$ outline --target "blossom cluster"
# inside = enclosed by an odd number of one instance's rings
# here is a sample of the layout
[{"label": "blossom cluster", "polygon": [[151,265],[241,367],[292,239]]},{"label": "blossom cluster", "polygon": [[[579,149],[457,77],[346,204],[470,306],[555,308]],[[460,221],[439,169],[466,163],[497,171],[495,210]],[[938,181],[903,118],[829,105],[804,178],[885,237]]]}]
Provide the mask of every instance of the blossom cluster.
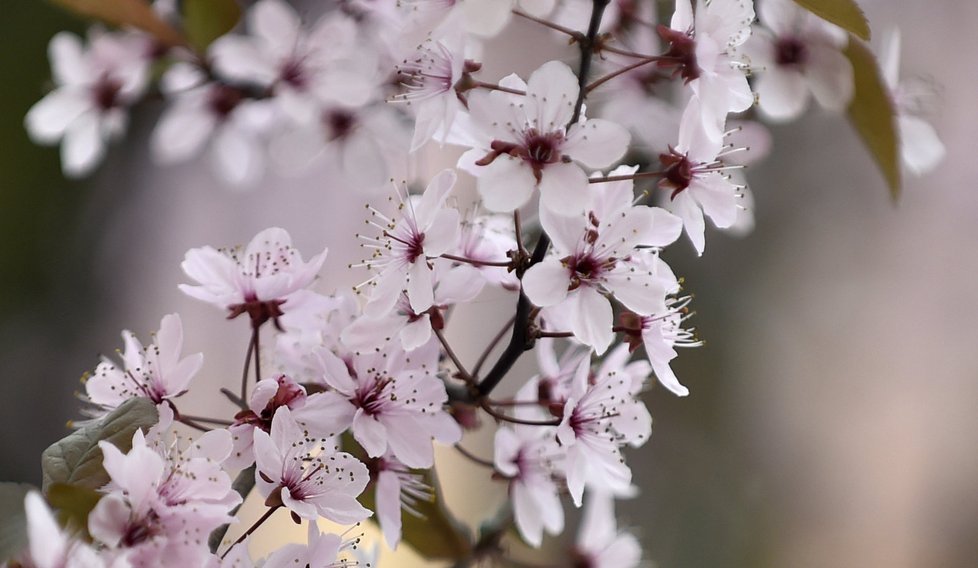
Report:
[{"label": "blossom cluster", "polygon": [[[854,95],[853,69],[845,52],[851,34],[786,0],[740,0],[677,0],[670,14],[656,14],[655,3],[630,0],[343,0],[310,17],[281,0],[258,0],[233,30],[201,49],[165,44],[146,31],[92,29],[86,43],[67,32],[56,35],[49,46],[56,87],[28,112],[25,127],[39,143],[60,143],[65,174],[88,174],[124,130],[130,109],[151,91],[166,102],[148,145],[162,165],[207,156],[219,177],[233,186],[259,185],[267,165],[282,174],[297,174],[320,162],[353,189],[381,188],[424,148],[448,145],[462,150],[455,166],[421,181],[425,190],[412,193],[410,183],[395,184],[385,205],[368,207],[355,292],[323,293],[318,285],[327,250],[304,260],[284,228],[264,229],[242,248],[188,250],[181,267],[189,281],[179,289],[251,331],[240,389],[222,389],[235,410],[222,416],[193,416],[180,411],[204,362],[202,354],[185,355],[180,315],[167,315],[148,345],[127,330],[118,362],[105,357],[84,384],[92,425],[135,397],[156,405],[158,425],[134,432],[127,449],[99,442],[109,483],[100,488],[82,537],[63,531],[38,493],[26,499],[30,544],[19,562],[35,566],[257,565],[247,552],[248,537],[281,508],[308,527],[308,543],[283,546],[259,565],[345,566],[369,563],[356,537],[319,532],[318,518],[347,526],[374,519],[392,549],[405,537],[404,524],[444,513],[435,508],[435,445],[452,447],[487,470],[484,482],[506,484],[511,512],[502,516],[532,548],[565,530],[565,504],[586,508],[580,536],[568,555],[580,566],[636,566],[642,555],[636,537],[615,527],[613,501],[637,495],[626,454],[649,441],[653,421],[642,396],[657,385],[680,397],[690,392],[672,369],[679,349],[701,345],[689,323],[691,299],[661,253],[685,234],[697,254],[705,253],[707,218],[717,229],[744,230],[752,224],[743,165],[761,158],[769,135],[758,119],[781,121],[799,117],[812,98],[828,112],[843,112]],[[567,60],[540,61],[532,73],[489,80],[482,71],[494,39],[518,22],[570,41]],[[507,296],[516,312],[475,363],[458,358],[447,326],[456,308],[476,300],[487,288]],[[911,95],[897,81],[897,39],[887,44],[885,71],[903,138],[903,161],[915,173],[934,167],[944,151]],[[267,512],[235,540],[221,539],[250,491],[260,495]],[[492,457],[478,457],[460,444],[465,434],[492,423]],[[497,538],[476,542],[461,532],[467,563],[501,556]],[[539,371],[530,377],[511,372],[516,359],[535,348]],[[182,14],[170,3],[155,2],[161,22],[178,22]],[[517,395],[501,399],[494,391],[504,378],[515,383]],[[456,187],[472,181],[479,199],[470,205]],[[507,336],[510,342],[487,371],[483,367]]]}]

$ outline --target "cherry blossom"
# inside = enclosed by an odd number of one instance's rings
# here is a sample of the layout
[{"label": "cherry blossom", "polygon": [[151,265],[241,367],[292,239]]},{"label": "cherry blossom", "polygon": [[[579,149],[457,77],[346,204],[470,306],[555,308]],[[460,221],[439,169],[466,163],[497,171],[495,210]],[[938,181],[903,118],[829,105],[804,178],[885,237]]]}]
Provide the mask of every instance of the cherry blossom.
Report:
[{"label": "cherry blossom", "polygon": [[420,516],[415,507],[417,503],[430,500],[432,488],[425,484],[421,475],[413,472],[389,453],[376,461],[376,513],[387,545],[393,550],[400,541],[402,529],[402,509],[415,516]]},{"label": "cherry blossom", "polygon": [[566,64],[552,60],[534,71],[526,84],[513,74],[499,83],[506,88],[526,92],[526,96],[497,91],[477,91],[469,94],[469,108],[472,119],[468,134],[474,140],[473,147],[460,158],[458,166],[477,178],[477,187],[486,209],[497,212],[507,212],[520,207],[528,202],[535,188],[539,189],[541,207],[561,215],[578,215],[587,207],[590,195],[587,175],[579,163],[588,168],[605,168],[624,156],[630,137],[626,129],[607,120],[582,118],[568,127],[579,91],[577,78]]},{"label": "cherry blossom", "polygon": [[122,135],[128,123],[127,109],[140,98],[146,86],[149,62],[149,43],[145,36],[134,33],[109,33],[95,29],[89,33],[87,49],[76,35],[62,31],[53,37],[49,45],[49,52],[56,88],[30,108],[25,118],[25,126],[32,139],[38,144],[54,144],[60,141],[62,168],[66,176],[79,177],[88,174],[104,157],[107,142]]},{"label": "cherry blossom", "polygon": [[87,399],[104,410],[115,408],[128,399],[138,397],[148,398],[157,404],[184,394],[188,389],[190,382],[200,369],[203,362],[203,355],[199,353],[181,358],[183,339],[182,323],[179,314],[170,314],[162,318],[159,332],[155,335],[153,343],[144,347],[131,331],[124,331],[122,335],[125,345],[122,369],[106,358],[96,368],[94,374],[85,381]]},{"label": "cherry blossom", "polygon": [[343,343],[354,350],[381,346],[396,335],[405,351],[412,351],[428,343],[432,336],[432,329],[444,329],[443,311],[453,305],[471,301],[480,293],[485,283],[484,279],[476,268],[470,265],[450,266],[448,261],[438,260],[433,263],[433,298],[431,307],[420,314],[414,311],[406,294],[402,293],[390,314],[378,317],[362,316],[344,329],[341,336]]},{"label": "cherry blossom", "polygon": [[461,438],[461,429],[451,416],[442,409],[448,398],[444,385],[434,374],[437,370],[437,352],[430,343],[428,348],[422,348],[408,354],[392,348],[379,352],[358,354],[348,363],[325,349],[318,352],[322,363],[322,379],[332,390],[322,394],[323,413],[330,416],[336,432],[348,428],[370,457],[381,457],[389,450],[399,461],[412,468],[427,468],[432,466],[434,458],[432,444],[433,439],[446,444],[453,444]]},{"label": "cherry blossom", "polygon": [[247,13],[247,23],[251,36],[229,35],[217,40],[210,50],[217,72],[229,80],[274,87],[275,98],[281,109],[299,121],[312,120],[321,103],[336,102],[358,106],[369,98],[373,85],[373,70],[376,65],[371,59],[369,50],[357,49],[357,30],[354,22],[336,11],[321,18],[310,31],[304,30],[300,17],[288,4],[280,0],[260,0]]},{"label": "cherry blossom", "polygon": [[350,541],[344,541],[341,536],[320,531],[315,521],[309,521],[308,524],[306,544],[288,544],[274,551],[264,562],[263,568],[293,568],[299,566],[311,568],[342,568],[356,565],[338,557],[344,549],[350,548],[354,544]]},{"label": "cherry blossom", "polygon": [[219,82],[209,82],[202,70],[185,63],[177,63],[168,70],[161,81],[161,88],[171,101],[153,132],[150,143],[153,158],[160,164],[167,165],[190,160],[206,151],[217,177],[236,187],[246,187],[260,180],[265,168],[265,137],[275,117],[275,108],[267,101],[250,99],[246,92],[237,87]]},{"label": "cherry blossom", "polygon": [[676,9],[671,21],[671,29],[660,27],[660,36],[670,44],[660,65],[676,65],[676,70],[702,102],[700,109],[708,133],[714,138],[721,138],[727,113],[744,111],[753,105],[754,98],[746,78],[746,64],[739,49],[750,36],[754,13],[753,2],[749,0],[697,0],[695,18],[691,0],[677,0]]},{"label": "cherry blossom", "polygon": [[575,505],[580,506],[585,483],[616,492],[629,492],[631,472],[621,456],[620,446],[626,444],[643,444],[651,433],[651,417],[643,404],[634,398],[634,383],[628,374],[606,369],[598,374],[593,383],[589,381],[590,361],[586,360],[581,362],[575,377],[570,396],[564,406],[561,423],[557,431],[557,438],[566,449],[566,458],[563,464],[568,489]]},{"label": "cherry blossom", "polygon": [[625,187],[628,191],[624,198],[610,198],[607,207],[602,201],[586,215],[562,217],[541,210],[541,223],[553,242],[554,253],[528,270],[523,279],[524,292],[535,305],[542,307],[554,307],[554,311],[563,311],[575,337],[584,344],[594,347],[600,356],[613,341],[613,317],[611,303],[604,297],[607,293],[638,313],[655,312],[663,302],[664,294],[651,275],[637,260],[636,247],[662,247],[674,241],[681,231],[679,219],[662,209],[644,206],[631,207],[630,185]]},{"label": "cherry blossom", "polygon": [[269,228],[257,234],[243,250],[237,249],[220,251],[209,246],[188,250],[181,266],[186,275],[199,284],[195,285],[180,284],[179,288],[187,295],[228,310],[230,319],[247,312],[256,328],[270,319],[275,320],[282,315],[282,306],[293,293],[309,285],[317,275],[326,257],[326,250],[305,262],[293,246],[288,232],[280,228]]},{"label": "cherry blossom", "polygon": [[742,188],[731,181],[725,170],[741,166],[724,166],[722,154],[732,150],[710,135],[700,119],[700,102],[695,96],[690,101],[681,121],[677,145],[667,153],[661,154],[659,158],[664,170],[664,176],[659,183],[660,188],[671,191],[667,204],[668,208],[682,219],[684,229],[698,254],[702,254],[705,247],[705,232],[704,213],[720,228],[730,227],[737,219],[738,201]]},{"label": "cherry blossom", "polygon": [[759,74],[755,85],[760,111],[771,120],[786,121],[799,117],[807,107],[810,92],[822,107],[832,111],[842,111],[851,99],[853,92],[853,77],[851,64],[842,51],[847,45],[848,35],[844,30],[823,20],[789,0],[758,0],[758,14],[763,27],[759,27],[745,47],[753,69]]},{"label": "cherry blossom", "polygon": [[441,40],[436,41],[429,38],[395,68],[405,92],[395,96],[391,100],[410,104],[415,110],[415,127],[410,150],[416,151],[437,133],[447,131],[453,125],[455,117],[463,107],[455,90],[456,86],[462,78],[465,61],[460,49],[451,47],[448,42]]},{"label": "cherry blossom", "polygon": [[379,273],[366,282],[370,284],[369,300],[365,309],[367,314],[373,316],[385,315],[393,309],[401,291],[406,292],[412,311],[417,314],[424,312],[433,305],[433,275],[429,260],[451,250],[457,242],[459,230],[459,214],[456,209],[444,207],[456,179],[456,173],[451,170],[444,170],[434,177],[420,198],[415,200],[409,196],[398,204],[398,218],[392,220],[371,207],[372,217],[381,220],[367,222],[382,231],[379,237],[360,236],[364,241],[363,246],[373,250],[371,257],[362,264]]},{"label": "cherry blossom", "polygon": [[509,477],[509,486],[516,526],[524,540],[532,546],[537,547],[541,544],[544,530],[549,534],[559,534],[564,528],[564,515],[554,477],[554,462],[559,458],[560,450],[554,439],[552,429],[517,425],[512,428],[503,426],[496,431],[494,443],[494,467],[503,475]]},{"label": "cherry blossom", "polygon": [[934,169],[944,158],[946,150],[933,127],[923,119],[926,109],[926,98],[931,94],[929,89],[919,81],[913,81],[901,83],[899,77],[900,55],[900,30],[893,30],[886,37],[880,53],[880,66],[894,102],[896,113],[896,122],[899,134],[901,162],[913,174],[922,175]]},{"label": "cherry blossom", "polygon": [[270,434],[260,429],[254,430],[254,446],[256,458],[256,485],[269,506],[283,506],[302,518],[313,522],[320,516],[341,524],[353,524],[370,516],[371,512],[360,505],[356,499],[370,479],[366,466],[348,454],[325,447],[321,439],[311,438],[298,424],[287,406],[280,406],[274,415]]}]

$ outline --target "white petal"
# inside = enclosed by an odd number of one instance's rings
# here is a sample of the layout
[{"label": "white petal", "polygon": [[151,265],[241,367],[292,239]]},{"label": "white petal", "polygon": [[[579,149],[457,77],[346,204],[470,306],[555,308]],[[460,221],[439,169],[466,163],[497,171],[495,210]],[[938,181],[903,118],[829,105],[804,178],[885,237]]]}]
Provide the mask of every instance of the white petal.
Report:
[{"label": "white petal", "polygon": [[371,457],[380,457],[386,452],[388,443],[387,441],[389,433],[387,428],[373,416],[367,415],[361,408],[355,415],[351,429],[356,440]]},{"label": "white petal", "polygon": [[105,145],[101,135],[98,115],[94,112],[81,115],[74,121],[65,133],[61,149],[62,166],[66,175],[70,177],[79,177],[87,174],[101,161],[105,152]]},{"label": "white petal", "polygon": [[623,157],[630,141],[630,135],[627,129],[613,122],[600,119],[589,119],[585,123],[573,125],[568,132],[568,138],[562,150],[573,159],[582,163],[589,168],[606,168]]},{"label": "white petal", "polygon": [[577,77],[567,64],[559,61],[549,61],[532,73],[527,83],[527,91],[526,112],[528,117],[536,119],[536,127],[542,132],[550,132],[564,128],[572,116],[579,90]]},{"label": "white petal", "polygon": [[830,46],[810,46],[810,56],[811,60],[806,67],[806,73],[809,85],[815,98],[821,106],[829,110],[838,112],[844,110],[852,98],[854,89],[853,70],[847,57],[839,50]]},{"label": "white petal", "polygon": [[802,114],[808,103],[809,96],[805,78],[797,71],[771,68],[759,76],[755,86],[758,96],[758,104],[761,111],[772,120],[780,122],[792,120]]},{"label": "white petal", "polygon": [[424,258],[419,258],[409,266],[407,284],[407,294],[410,302],[411,308],[415,313],[422,313],[431,307],[433,303],[433,287],[432,272]]},{"label": "white petal", "polygon": [[510,20],[511,0],[471,0],[463,3],[466,29],[471,33],[487,37],[496,36]]},{"label": "white petal", "polygon": [[569,296],[576,311],[571,323],[573,332],[576,338],[582,342],[593,347],[597,355],[602,355],[614,340],[613,323],[613,313],[610,301],[593,288],[586,286],[582,286]]},{"label": "white petal", "polygon": [[248,15],[249,28],[252,33],[263,40],[274,56],[281,57],[292,52],[298,43],[301,31],[301,21],[295,11],[287,4],[280,0],[262,0],[254,5]]},{"label": "white petal", "polygon": [[899,132],[901,147],[901,158],[909,170],[916,175],[921,175],[930,171],[945,157],[946,150],[933,127],[922,119],[916,117],[902,115],[897,117],[897,124]]},{"label": "white petal", "polygon": [[25,127],[32,140],[41,144],[49,144],[61,139],[68,127],[86,111],[92,108],[87,93],[75,89],[61,88],[51,92],[32,106],[25,117]]},{"label": "white petal", "polygon": [[56,34],[51,40],[48,47],[48,56],[51,63],[53,76],[58,85],[81,85],[97,79],[91,76],[80,38],[72,33],[63,31]]},{"label": "white petal", "polygon": [[567,296],[570,283],[569,272],[556,258],[551,257],[531,267],[525,274],[522,281],[524,292],[533,304],[539,307],[545,307],[555,305],[563,301]]},{"label": "white petal", "polygon": [[184,160],[196,156],[214,130],[216,120],[213,114],[204,109],[178,105],[174,105],[165,112],[153,132],[150,142],[154,158],[161,164],[168,164]]},{"label": "white petal", "polygon": [[530,198],[536,183],[533,173],[530,167],[521,160],[508,155],[498,156],[490,165],[480,167],[481,171],[477,181],[477,187],[485,207],[489,210],[495,212],[510,212],[524,205]]},{"label": "white petal", "polygon": [[581,214],[589,207],[591,199],[590,186],[587,176],[581,168],[575,164],[559,162],[545,166],[539,186],[540,192],[541,206],[558,215],[568,216]]}]

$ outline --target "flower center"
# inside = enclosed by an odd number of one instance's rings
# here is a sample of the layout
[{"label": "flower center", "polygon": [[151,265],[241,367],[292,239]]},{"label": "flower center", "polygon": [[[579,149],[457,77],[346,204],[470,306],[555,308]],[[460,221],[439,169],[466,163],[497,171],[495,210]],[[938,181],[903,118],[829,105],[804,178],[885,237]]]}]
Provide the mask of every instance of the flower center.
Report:
[{"label": "flower center", "polygon": [[683,33],[660,24],[657,29],[660,36],[663,40],[669,42],[668,50],[664,54],[658,65],[664,67],[675,67],[674,76],[679,75],[688,83],[698,78],[701,71],[697,61],[695,50],[696,44],[691,32]]},{"label": "flower center", "polygon": [[327,140],[332,141],[345,138],[353,131],[357,123],[356,118],[353,114],[347,111],[338,109],[332,110],[325,113],[322,121],[327,133]]},{"label": "flower center", "polygon": [[280,80],[299,90],[304,90],[308,84],[308,79],[303,69],[301,60],[297,59],[289,59],[283,66],[280,73]]},{"label": "flower center", "polygon": [[663,177],[659,183],[660,187],[672,190],[671,198],[673,199],[681,192],[689,186],[694,176],[693,165],[688,158],[686,154],[680,154],[675,148],[669,147],[669,153],[660,154],[659,159],[663,166]]},{"label": "flower center", "polygon": [[775,60],[778,65],[785,66],[799,67],[804,66],[808,59],[809,54],[808,49],[802,41],[794,37],[785,37],[779,39],[775,45]]},{"label": "flower center", "polygon": [[107,76],[103,76],[92,88],[92,96],[97,107],[103,111],[107,111],[117,106],[119,102],[118,96],[122,86],[120,82]]},{"label": "flower center", "polygon": [[240,91],[230,86],[218,84],[211,88],[209,93],[208,104],[210,110],[222,120],[226,119],[229,116],[242,100],[242,95]]}]

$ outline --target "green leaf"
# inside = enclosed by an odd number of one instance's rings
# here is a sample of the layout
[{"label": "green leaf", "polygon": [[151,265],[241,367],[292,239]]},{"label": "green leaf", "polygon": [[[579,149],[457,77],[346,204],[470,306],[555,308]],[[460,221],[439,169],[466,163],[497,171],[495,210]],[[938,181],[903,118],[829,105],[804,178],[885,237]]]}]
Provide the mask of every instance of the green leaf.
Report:
[{"label": "green leaf", "polygon": [[52,508],[58,510],[60,523],[71,532],[88,535],[88,517],[103,495],[94,489],[62,483],[53,483],[47,490],[46,497]]},{"label": "green leaf", "polygon": [[899,143],[896,125],[896,109],[875,57],[866,44],[851,36],[845,53],[852,65],[854,75],[855,89],[854,95],[848,109],[849,119],[877,163],[889,187],[893,200],[898,200],[901,189],[901,169],[899,157]]},{"label": "green leaf", "polygon": [[[422,515],[418,517],[406,512],[402,512],[402,543],[410,546],[421,556],[428,560],[447,560],[460,561],[470,557],[472,552],[472,541],[469,529],[454,517],[445,506],[434,468],[427,470],[412,470],[412,473],[420,475],[422,482],[432,489],[429,500],[415,502],[413,509]],[[377,460],[368,457],[351,435],[345,434],[342,439],[342,449],[368,464]],[[373,483],[357,498],[363,506],[376,512],[375,498],[376,484]],[[379,523],[378,518],[376,514],[369,518],[373,523]]]},{"label": "green leaf", "polygon": [[97,19],[115,26],[131,26],[142,30],[148,33],[164,44],[170,46],[186,45],[186,41],[181,34],[159,17],[146,0],[49,0],[59,5],[82,16]]},{"label": "green leaf", "polygon": [[24,506],[25,497],[29,491],[37,489],[28,484],[4,482],[0,482],[0,564],[17,556],[25,550],[28,544],[26,516]]},{"label": "green leaf", "polygon": [[795,0],[795,2],[820,17],[852,33],[866,41],[870,39],[871,32],[869,24],[862,10],[854,0]]},{"label": "green leaf", "polygon": [[182,4],[183,26],[187,38],[193,47],[202,53],[215,40],[233,29],[241,18],[241,10],[236,0],[183,0]]},{"label": "green leaf", "polygon": [[108,441],[125,453],[131,449],[132,438],[137,429],[147,430],[158,422],[158,414],[153,402],[144,398],[134,398],[125,402],[98,422],[87,425],[47,448],[42,454],[41,461],[43,480],[43,488],[46,494],[53,483],[62,483],[90,489],[98,489],[110,480],[102,465],[103,454],[97,443],[102,440]]}]

